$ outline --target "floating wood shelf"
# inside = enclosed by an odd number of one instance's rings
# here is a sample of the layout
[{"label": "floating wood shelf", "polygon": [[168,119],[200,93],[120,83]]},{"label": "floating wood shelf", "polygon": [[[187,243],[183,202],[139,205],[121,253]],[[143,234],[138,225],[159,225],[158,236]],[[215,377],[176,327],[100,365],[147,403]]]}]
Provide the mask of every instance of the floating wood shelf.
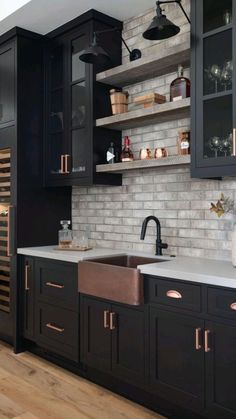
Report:
[{"label": "floating wood shelf", "polygon": [[131,162],[108,164],[96,165],[96,172],[115,172],[120,173],[124,172],[128,170],[142,169],[155,168],[167,166],[182,165],[190,164],[190,154],[185,156],[172,156],[164,158],[158,159],[142,160],[138,160]]},{"label": "floating wood shelf", "polygon": [[158,104],[146,109],[139,109],[120,114],[114,115],[96,120],[96,126],[109,128],[117,130],[122,130],[137,127],[165,122],[171,120],[184,118],[189,116],[190,108],[190,98],[180,100],[173,102],[169,102],[162,104]]},{"label": "floating wood shelf", "polygon": [[161,46],[158,55],[145,57],[132,62],[130,62],[97,74],[96,80],[100,82],[118,87],[121,87],[138,82],[166,74],[177,70],[177,67],[180,63],[185,66],[190,66],[190,46],[188,41],[183,44],[175,46],[168,50],[168,56],[165,46]]}]

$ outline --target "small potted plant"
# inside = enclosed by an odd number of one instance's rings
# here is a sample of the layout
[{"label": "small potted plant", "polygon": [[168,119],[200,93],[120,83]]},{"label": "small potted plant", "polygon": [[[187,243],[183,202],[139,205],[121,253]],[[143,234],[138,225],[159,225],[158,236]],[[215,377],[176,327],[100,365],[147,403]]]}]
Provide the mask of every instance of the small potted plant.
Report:
[{"label": "small potted plant", "polygon": [[[236,210],[234,200],[229,197],[225,196],[222,192],[220,197],[216,203],[211,203],[210,211],[216,214],[218,218],[220,218],[224,215],[228,213],[230,213],[234,215],[236,215]],[[233,226],[232,237],[232,263],[236,268],[236,221]]]}]

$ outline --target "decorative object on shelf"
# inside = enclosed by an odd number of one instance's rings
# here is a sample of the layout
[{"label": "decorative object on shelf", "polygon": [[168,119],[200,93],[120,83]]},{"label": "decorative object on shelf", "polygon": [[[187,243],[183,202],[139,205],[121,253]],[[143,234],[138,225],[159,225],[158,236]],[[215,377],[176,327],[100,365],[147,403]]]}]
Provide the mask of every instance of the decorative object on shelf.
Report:
[{"label": "decorative object on shelf", "polygon": [[113,115],[116,114],[124,113],[128,111],[128,96],[129,96],[128,92],[119,90],[117,89],[111,89],[110,92],[110,98],[111,102],[112,110]]},{"label": "decorative object on shelf", "polygon": [[[229,197],[225,196],[222,192],[221,195],[219,199],[215,204],[211,203],[210,211],[216,214],[218,218],[219,218],[228,213],[230,213],[236,216],[236,209],[234,200]],[[236,223],[235,221],[233,225],[232,236],[232,263],[236,268]]]},{"label": "decorative object on shelf", "polygon": [[166,97],[157,93],[150,93],[148,94],[136,97],[133,99],[133,103],[137,105],[142,105],[145,107],[143,108],[148,108],[152,107],[155,103],[160,104],[165,103],[166,101]]},{"label": "decorative object on shelf", "polygon": [[171,82],[170,87],[170,100],[171,102],[184,99],[190,97],[190,81],[188,78],[184,77],[184,69],[181,63],[178,67],[178,77]]},{"label": "decorative object on shelf", "polygon": [[166,16],[162,13],[161,4],[177,3],[181,9],[186,18],[189,23],[191,23],[189,18],[184,9],[181,3],[181,0],[168,0],[166,1],[157,1],[156,4],[157,7],[156,11],[156,15],[149,26],[143,34],[143,38],[150,40],[159,40],[166,39],[170,37],[174,36],[180,32],[180,27],[179,27],[167,19]]},{"label": "decorative object on shelf", "polygon": [[168,157],[168,150],[164,148],[156,148],[154,152],[154,158],[156,159]]},{"label": "decorative object on shelf", "polygon": [[[102,65],[107,64],[112,61],[111,60],[109,53],[107,52],[99,45],[98,40],[98,36],[103,34],[105,33],[118,31],[118,29],[116,28],[112,28],[110,29],[95,31],[93,34],[93,40],[91,45],[80,55],[79,59],[84,62],[86,63],[93,64],[98,64]],[[138,59],[141,58],[141,52],[139,49],[135,49],[131,50],[130,49],[125,41],[121,35],[121,39],[129,53],[129,57],[130,61],[133,61]]]},{"label": "decorative object on shelf", "polygon": [[226,60],[221,68],[218,64],[214,64],[208,67],[204,70],[207,79],[211,84],[214,83],[214,93],[217,93],[224,90],[228,90],[232,89],[232,81],[233,65],[232,60]]},{"label": "decorative object on shelf", "polygon": [[85,249],[89,248],[90,229],[90,224],[89,226],[88,224],[84,226],[84,230],[82,231],[73,231],[73,234],[72,247],[76,248],[80,248]]},{"label": "decorative object on shelf", "polygon": [[190,131],[180,131],[178,137],[177,141],[178,153],[180,155],[185,155],[190,154]]},{"label": "decorative object on shelf", "polygon": [[128,136],[125,136],[124,141],[124,147],[121,154],[121,161],[124,162],[129,162],[134,160],[134,157],[132,152],[130,148],[130,140]]},{"label": "decorative object on shelf", "polygon": [[145,149],[141,149],[139,154],[140,160],[142,160],[151,159],[152,157],[152,153],[150,149],[148,148],[143,148]]},{"label": "decorative object on shelf", "polygon": [[62,229],[58,231],[59,246],[61,249],[65,249],[70,247],[72,244],[72,232],[69,228],[70,224],[71,226],[71,221],[69,220],[61,220],[60,223],[62,227]]}]

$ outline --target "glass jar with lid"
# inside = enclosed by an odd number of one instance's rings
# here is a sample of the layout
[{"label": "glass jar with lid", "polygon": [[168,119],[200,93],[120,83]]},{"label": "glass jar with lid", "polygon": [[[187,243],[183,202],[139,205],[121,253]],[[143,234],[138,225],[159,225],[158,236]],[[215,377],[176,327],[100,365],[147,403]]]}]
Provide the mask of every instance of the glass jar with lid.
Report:
[{"label": "glass jar with lid", "polygon": [[64,248],[70,248],[72,244],[72,232],[69,228],[70,224],[71,226],[71,221],[69,220],[61,220],[60,223],[62,227],[62,229],[60,229],[58,235],[59,243],[59,247]]}]

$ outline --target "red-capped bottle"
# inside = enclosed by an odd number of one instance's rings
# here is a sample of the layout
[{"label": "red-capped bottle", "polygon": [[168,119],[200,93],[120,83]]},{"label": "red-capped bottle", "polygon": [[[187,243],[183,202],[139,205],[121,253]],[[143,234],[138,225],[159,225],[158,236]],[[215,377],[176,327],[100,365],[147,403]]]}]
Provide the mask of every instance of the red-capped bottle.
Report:
[{"label": "red-capped bottle", "polygon": [[130,140],[128,136],[125,136],[124,139],[124,147],[121,154],[121,161],[124,162],[129,162],[134,160],[134,157],[132,152],[130,148]]}]

